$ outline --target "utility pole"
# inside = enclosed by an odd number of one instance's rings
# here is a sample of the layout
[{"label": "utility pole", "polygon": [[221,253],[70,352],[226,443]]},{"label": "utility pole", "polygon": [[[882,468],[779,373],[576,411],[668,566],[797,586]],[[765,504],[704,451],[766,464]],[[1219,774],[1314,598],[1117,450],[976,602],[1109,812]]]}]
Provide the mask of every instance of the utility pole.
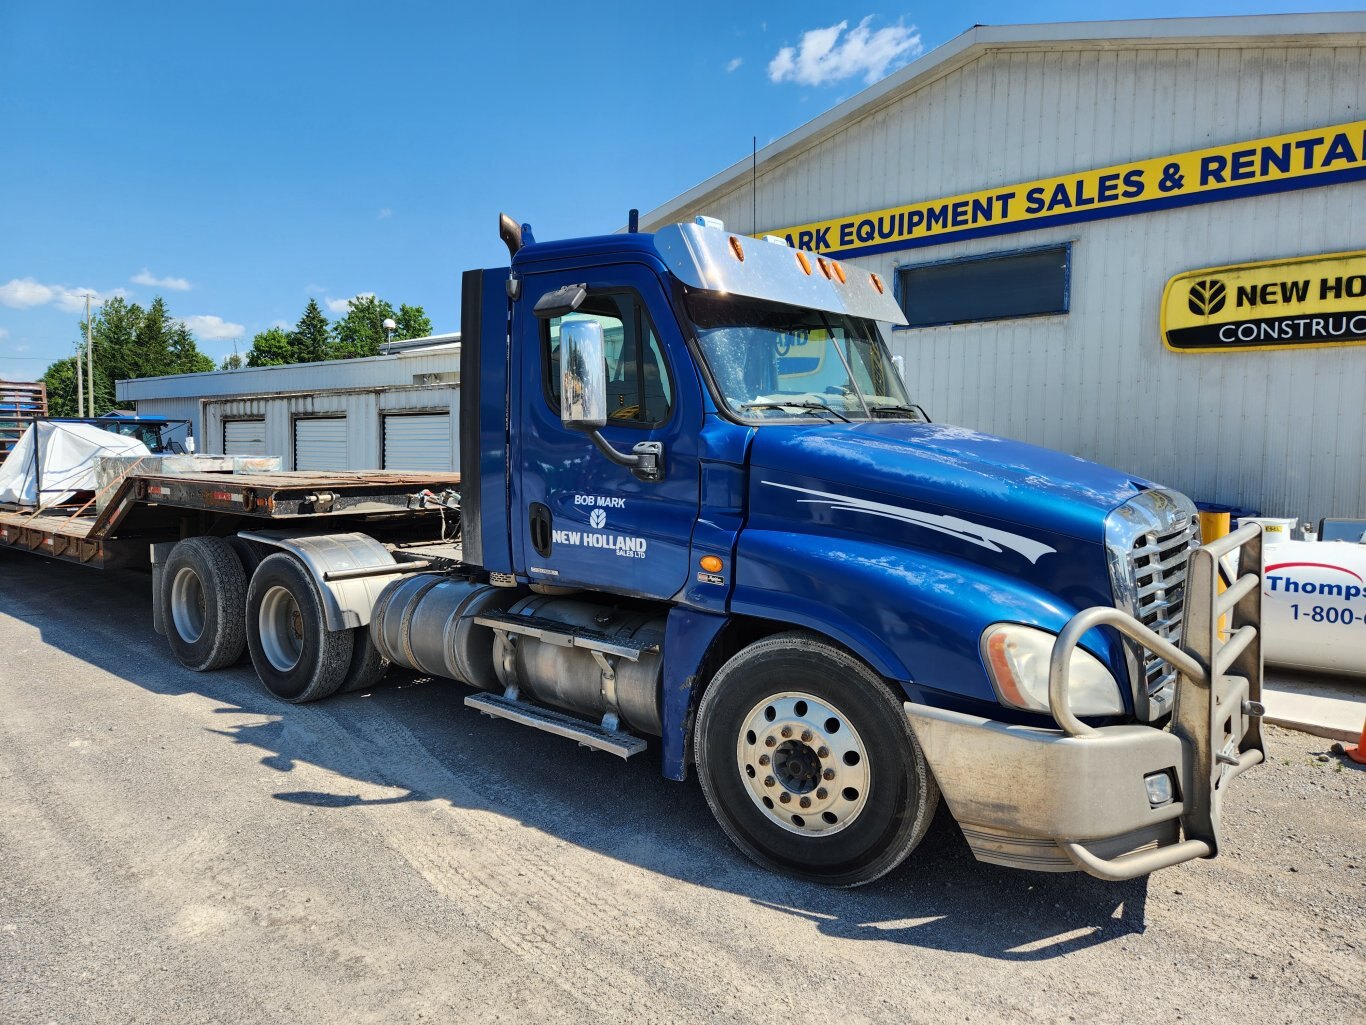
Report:
[{"label": "utility pole", "polygon": [[78,417],[84,418],[84,403],[85,399],[83,365],[83,353],[79,342],[76,347],[76,361],[77,383]]},{"label": "utility pole", "polygon": [[87,364],[87,381],[89,392],[89,399],[88,404],[91,418],[95,416],[93,357],[93,337],[91,323],[91,300],[93,296],[87,292],[85,296],[86,302],[86,326],[87,344],[86,348]]}]

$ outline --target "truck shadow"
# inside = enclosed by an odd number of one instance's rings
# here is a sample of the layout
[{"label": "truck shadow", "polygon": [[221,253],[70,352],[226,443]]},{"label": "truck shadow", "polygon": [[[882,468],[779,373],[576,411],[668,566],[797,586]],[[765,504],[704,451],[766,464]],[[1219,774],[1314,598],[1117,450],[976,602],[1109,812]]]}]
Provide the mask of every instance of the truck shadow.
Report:
[{"label": "truck shadow", "polygon": [[[282,774],[276,801],[343,814],[349,809],[436,801],[458,808],[488,811],[599,854],[696,885],[721,890],[800,919],[832,938],[888,942],[1010,961],[1043,961],[1144,931],[1148,880],[1110,885],[1083,875],[1030,873],[976,863],[944,807],[909,862],[888,878],[859,890],[835,890],[765,872],[734,850],[714,822],[696,783],[669,782],[659,775],[656,748],[626,763],[549,735],[480,716],[462,705],[468,687],[394,672],[385,687],[306,706],[292,706],[263,692],[248,663],[214,674],[194,675],[178,665],[150,626],[149,578],[107,574],[100,587],[92,587],[89,570],[0,556],[0,609],[39,628],[43,642],[159,696],[198,694],[217,702],[225,724],[210,731],[261,752],[260,764]],[[292,773],[302,764],[334,774],[337,785],[324,790],[292,786]]]}]

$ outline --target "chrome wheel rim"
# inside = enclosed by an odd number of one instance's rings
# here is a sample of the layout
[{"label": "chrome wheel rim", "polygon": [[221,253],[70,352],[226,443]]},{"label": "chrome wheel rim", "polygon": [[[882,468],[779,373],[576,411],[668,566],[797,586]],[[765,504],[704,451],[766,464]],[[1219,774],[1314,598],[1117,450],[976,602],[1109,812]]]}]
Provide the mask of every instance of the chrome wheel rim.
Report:
[{"label": "chrome wheel rim", "polygon": [[179,637],[187,643],[193,644],[203,635],[205,627],[205,598],[203,584],[198,574],[191,567],[182,567],[176,574],[172,582],[171,609],[173,624]]},{"label": "chrome wheel rim", "polygon": [[298,665],[303,652],[303,626],[301,613],[292,593],[284,587],[276,585],[271,587],[263,597],[258,617],[259,637],[263,653],[273,668],[280,672],[288,672]]},{"label": "chrome wheel rim", "polygon": [[753,707],[743,720],[736,746],[737,766],[746,791],[765,817],[788,831],[803,835],[829,835],[844,829],[855,820],[866,804],[870,773],[866,748],[856,729],[838,708],[823,700],[802,692],[785,692],[771,696]]}]

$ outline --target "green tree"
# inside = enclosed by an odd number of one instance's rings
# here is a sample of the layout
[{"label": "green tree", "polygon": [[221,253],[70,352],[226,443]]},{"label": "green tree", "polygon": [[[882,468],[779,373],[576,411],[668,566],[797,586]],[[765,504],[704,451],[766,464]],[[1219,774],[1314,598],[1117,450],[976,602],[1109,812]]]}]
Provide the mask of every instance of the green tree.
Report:
[{"label": "green tree", "polygon": [[78,411],[76,357],[68,357],[49,365],[42,378],[47,387],[49,415],[61,417],[76,416]]},{"label": "green tree", "polygon": [[347,314],[335,324],[331,358],[338,359],[354,358],[377,355],[387,338],[383,325],[384,319],[395,319],[395,312],[388,302],[373,296],[358,296],[349,301]]},{"label": "green tree", "polygon": [[330,358],[330,343],[331,339],[329,323],[315,299],[310,298],[304,312],[290,336],[293,357],[291,361],[301,363],[322,361]]},{"label": "green tree", "polygon": [[[94,345],[94,409],[86,411],[90,415],[102,414],[116,408],[115,380],[212,370],[215,364],[199,350],[192,334],[183,322],[174,320],[161,297],[156,297],[147,309],[116,296],[104,302],[90,322],[90,331]],[[55,399],[49,403],[55,415],[76,416],[75,356],[51,364],[44,376]],[[80,359],[85,360],[86,322],[82,320],[78,326]]]},{"label": "green tree", "polygon": [[288,364],[295,361],[295,352],[291,335],[276,326],[254,335],[252,346],[246,357],[246,366],[259,367]]},{"label": "green tree", "polygon": [[184,323],[177,321],[171,331],[168,341],[168,369],[162,373],[196,373],[214,371],[216,367],[212,358],[201,352],[198,348],[192,334]]},{"label": "green tree", "polygon": [[394,336],[395,340],[400,340],[418,338],[430,336],[433,332],[432,324],[423,307],[400,304],[396,319],[398,325]]},{"label": "green tree", "polygon": [[235,351],[233,353],[225,357],[220,367],[221,370],[235,370],[243,368],[246,364],[242,356]]}]

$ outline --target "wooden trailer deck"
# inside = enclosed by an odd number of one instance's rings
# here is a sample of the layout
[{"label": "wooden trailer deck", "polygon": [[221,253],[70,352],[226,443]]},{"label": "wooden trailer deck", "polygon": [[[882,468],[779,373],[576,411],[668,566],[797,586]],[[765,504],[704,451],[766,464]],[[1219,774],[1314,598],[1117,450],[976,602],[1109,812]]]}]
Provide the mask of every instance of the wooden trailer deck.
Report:
[{"label": "wooden trailer deck", "polygon": [[11,505],[0,505],[0,548],[12,548],[100,568],[129,561],[123,556],[154,541],[182,537],[187,516],[197,517],[202,524],[226,518],[276,522],[347,518],[395,518],[439,515],[437,507],[423,502],[420,495],[458,490],[460,474],[410,473],[387,471],[327,472],[297,471],[262,474],[194,473],[176,474],[133,474],[124,479],[98,516],[92,500],[39,511]]}]

